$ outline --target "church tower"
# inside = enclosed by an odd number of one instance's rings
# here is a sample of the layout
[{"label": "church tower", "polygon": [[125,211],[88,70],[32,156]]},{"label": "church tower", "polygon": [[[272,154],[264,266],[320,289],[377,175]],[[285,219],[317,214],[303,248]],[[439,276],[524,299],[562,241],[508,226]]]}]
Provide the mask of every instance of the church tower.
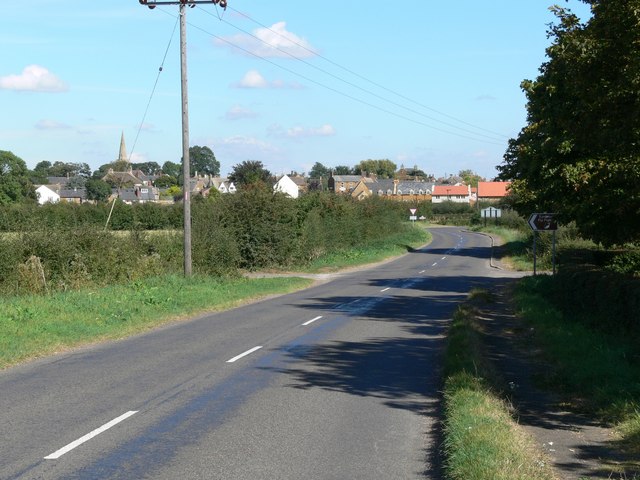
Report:
[{"label": "church tower", "polygon": [[127,155],[125,141],[124,136],[124,132],[122,132],[120,145],[119,156],[117,160],[119,162],[123,161],[129,163],[129,159]]}]

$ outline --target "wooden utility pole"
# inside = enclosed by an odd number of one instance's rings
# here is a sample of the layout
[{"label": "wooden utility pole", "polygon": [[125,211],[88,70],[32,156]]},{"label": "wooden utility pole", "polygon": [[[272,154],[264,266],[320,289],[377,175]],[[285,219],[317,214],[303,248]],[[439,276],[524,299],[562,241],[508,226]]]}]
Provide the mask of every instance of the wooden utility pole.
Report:
[{"label": "wooden utility pole", "polygon": [[190,277],[192,273],[191,215],[190,163],[189,150],[189,126],[188,103],[187,58],[186,33],[186,6],[193,7],[197,4],[218,4],[225,9],[227,5],[227,0],[181,0],[169,1],[139,0],[139,3],[153,9],[158,5],[179,5],[180,27],[181,84],[182,124],[182,155],[183,177],[183,201],[184,223],[184,277]]}]

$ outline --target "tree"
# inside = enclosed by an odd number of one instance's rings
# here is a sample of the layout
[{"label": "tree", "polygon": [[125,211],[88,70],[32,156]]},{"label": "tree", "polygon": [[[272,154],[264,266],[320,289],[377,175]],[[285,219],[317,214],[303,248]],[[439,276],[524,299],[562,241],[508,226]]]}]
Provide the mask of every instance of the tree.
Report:
[{"label": "tree", "polygon": [[[59,177],[72,177],[79,176],[87,178],[91,176],[91,169],[87,163],[72,163],[56,161],[55,163],[48,168],[46,176]],[[40,165],[44,162],[41,162],[37,165]]]},{"label": "tree", "polygon": [[473,187],[477,187],[479,182],[486,180],[481,176],[469,169],[459,171],[458,175],[466,185],[469,185]]},{"label": "tree", "polygon": [[131,166],[132,169],[141,171],[146,175],[155,175],[162,170],[159,164],[155,162],[143,162],[141,163],[132,163]]},{"label": "tree", "polygon": [[178,182],[176,178],[172,176],[168,175],[161,175],[161,176],[155,179],[154,184],[156,187],[161,188],[167,188],[171,186],[178,185]]},{"label": "tree", "polygon": [[525,215],[538,211],[556,212],[563,222],[575,221],[582,234],[606,245],[640,241],[640,117],[640,32],[637,13],[640,8],[640,0],[618,2],[591,0],[592,18],[584,24],[566,8],[552,7],[560,23],[551,25],[549,35],[553,40],[547,51],[548,60],[540,67],[540,74],[534,81],[524,80],[521,85],[527,96],[527,123],[516,139],[510,140],[503,164],[499,166],[501,180],[512,180],[512,198],[517,209]]},{"label": "tree", "polygon": [[325,178],[329,176],[330,170],[330,169],[319,162],[316,162],[313,166],[309,173],[309,177],[312,178],[317,179],[323,177]]},{"label": "tree", "polygon": [[191,175],[199,174],[215,176],[219,175],[220,169],[220,164],[218,160],[217,161],[212,150],[208,147],[193,146],[189,148],[190,166],[190,171]]},{"label": "tree", "polygon": [[25,162],[11,152],[0,150],[0,205],[12,203],[28,201],[37,199],[36,193],[34,187],[29,178],[29,172]]},{"label": "tree", "polygon": [[397,167],[395,163],[387,159],[377,160],[368,159],[360,162],[354,169],[355,173],[363,175],[374,174],[383,179],[388,178],[393,178],[395,174]]},{"label": "tree", "polygon": [[270,182],[272,175],[264,166],[261,161],[248,160],[234,166],[232,172],[229,176],[229,180],[230,180],[239,186],[243,186],[260,183],[267,184]]},{"label": "tree", "polygon": [[170,161],[166,161],[163,165],[161,171],[166,175],[173,177],[177,179],[181,175],[182,171],[182,167],[179,163],[175,163]]},{"label": "tree", "polygon": [[93,178],[86,181],[85,187],[86,189],[87,199],[102,202],[107,200],[111,194],[111,186],[106,182],[102,180]]},{"label": "tree", "polygon": [[338,166],[334,167],[333,172],[336,175],[350,175],[354,173],[351,167],[345,166]]}]

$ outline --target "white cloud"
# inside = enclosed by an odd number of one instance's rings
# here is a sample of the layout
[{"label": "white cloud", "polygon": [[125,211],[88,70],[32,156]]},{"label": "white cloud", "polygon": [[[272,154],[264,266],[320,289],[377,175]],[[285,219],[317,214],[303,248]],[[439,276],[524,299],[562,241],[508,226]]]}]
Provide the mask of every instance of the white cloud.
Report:
[{"label": "white cloud", "polygon": [[68,90],[68,85],[44,67],[37,65],[31,65],[26,67],[20,75],[11,75],[0,77],[0,89],[19,91],[48,92],[64,92]]},{"label": "white cloud", "polygon": [[72,128],[68,125],[54,120],[46,119],[42,119],[36,123],[35,128],[39,130],[56,130],[67,129]]},{"label": "white cloud", "polygon": [[270,126],[268,129],[268,134],[273,136],[291,138],[298,138],[321,137],[334,136],[336,133],[335,129],[330,123],[317,128],[308,128],[300,126],[295,126],[286,130],[281,126],[276,124]]},{"label": "white cloud", "polygon": [[216,40],[216,44],[231,47],[235,52],[240,50],[232,48],[236,46],[244,53],[257,56],[264,58],[285,58],[289,57],[304,58],[310,58],[316,56],[316,52],[308,41],[291,32],[287,31],[286,26],[286,22],[282,21],[275,24],[267,28],[260,28],[253,31],[253,35],[241,34],[226,37],[222,39]]},{"label": "white cloud", "polygon": [[231,86],[238,88],[257,89],[300,89],[304,88],[302,85],[296,82],[291,83],[287,83],[282,80],[267,81],[261,73],[256,70],[249,70],[240,81]]},{"label": "white cloud", "polygon": [[237,85],[238,87],[243,88],[268,88],[269,85],[265,78],[256,70],[249,70],[242,79]]},{"label": "white cloud", "polygon": [[258,116],[257,113],[240,105],[235,105],[227,111],[225,115],[225,119],[230,120],[238,120],[243,119],[254,118]]}]

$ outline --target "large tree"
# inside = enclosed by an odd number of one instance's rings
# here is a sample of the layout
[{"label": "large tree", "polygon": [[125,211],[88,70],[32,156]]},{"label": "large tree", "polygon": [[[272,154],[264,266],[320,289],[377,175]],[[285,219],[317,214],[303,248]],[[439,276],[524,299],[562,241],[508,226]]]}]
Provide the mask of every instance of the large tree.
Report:
[{"label": "large tree", "polygon": [[640,241],[640,119],[640,0],[609,1],[591,0],[592,17],[584,24],[566,8],[552,7],[559,22],[551,26],[549,33],[552,43],[547,50],[548,60],[540,67],[540,74],[534,81],[526,80],[521,85],[527,96],[527,124],[516,139],[511,140],[502,165],[498,167],[502,179],[513,180],[512,191],[516,208],[525,215],[538,211],[558,212],[562,221],[575,221],[582,234],[608,245]]},{"label": "large tree", "polygon": [[395,174],[397,167],[395,163],[387,159],[376,160],[368,159],[360,162],[354,169],[355,173],[363,175],[374,174],[383,179],[393,178]]},{"label": "large tree", "polygon": [[166,161],[162,167],[162,173],[169,176],[173,177],[177,179],[182,173],[182,168],[180,164],[169,161]]},{"label": "large tree", "polygon": [[111,194],[111,186],[106,182],[102,180],[93,178],[86,181],[85,187],[86,189],[87,199],[96,201],[101,202],[107,200]]},{"label": "large tree", "polygon": [[330,169],[319,162],[316,162],[311,169],[308,176],[311,178],[317,179],[323,177],[328,177],[330,173]]},{"label": "large tree", "polygon": [[36,200],[36,195],[34,187],[29,178],[29,171],[24,161],[11,152],[0,150],[0,205],[21,202],[31,200]]},{"label": "large tree", "polygon": [[220,171],[220,163],[216,158],[212,150],[208,147],[193,146],[189,148],[190,166],[190,171],[191,175],[195,175],[197,173],[201,175],[205,175],[218,176]]},{"label": "large tree", "polygon": [[233,167],[232,172],[229,176],[229,180],[240,186],[245,186],[253,184],[267,184],[270,182],[272,175],[264,166],[261,161],[248,160],[234,166]]}]

